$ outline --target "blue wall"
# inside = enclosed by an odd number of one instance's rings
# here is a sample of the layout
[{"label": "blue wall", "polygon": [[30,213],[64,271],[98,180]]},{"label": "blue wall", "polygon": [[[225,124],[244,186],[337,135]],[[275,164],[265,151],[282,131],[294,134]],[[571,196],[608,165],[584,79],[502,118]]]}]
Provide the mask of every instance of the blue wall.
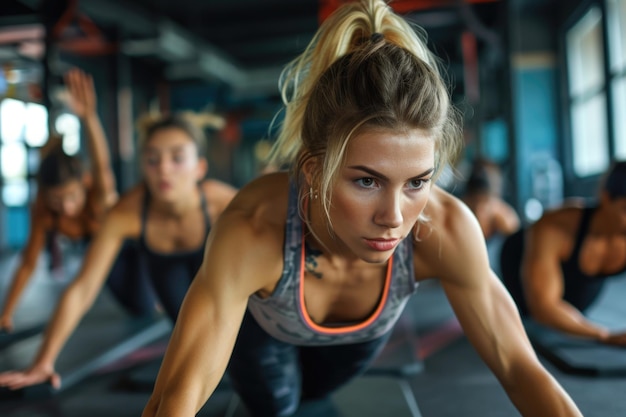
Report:
[{"label": "blue wall", "polygon": [[[560,160],[557,102],[557,71],[553,65],[519,65],[513,66],[513,76],[515,92],[513,99],[515,123],[517,180],[519,208],[522,212],[525,202],[536,194],[537,190],[533,190],[533,180],[543,182],[536,176],[537,165],[543,165]],[[561,194],[558,199],[562,198],[562,184],[554,191]]]}]

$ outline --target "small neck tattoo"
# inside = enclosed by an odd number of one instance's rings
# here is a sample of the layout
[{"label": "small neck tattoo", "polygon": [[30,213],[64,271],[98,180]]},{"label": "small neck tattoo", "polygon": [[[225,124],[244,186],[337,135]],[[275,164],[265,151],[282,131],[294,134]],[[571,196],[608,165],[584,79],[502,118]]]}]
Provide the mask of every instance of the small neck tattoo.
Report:
[{"label": "small neck tattoo", "polygon": [[323,275],[322,273],[316,270],[319,265],[317,259],[318,257],[322,255],[322,251],[317,249],[311,248],[305,239],[304,247],[305,251],[305,267],[306,271],[316,278],[318,279],[322,279]]}]

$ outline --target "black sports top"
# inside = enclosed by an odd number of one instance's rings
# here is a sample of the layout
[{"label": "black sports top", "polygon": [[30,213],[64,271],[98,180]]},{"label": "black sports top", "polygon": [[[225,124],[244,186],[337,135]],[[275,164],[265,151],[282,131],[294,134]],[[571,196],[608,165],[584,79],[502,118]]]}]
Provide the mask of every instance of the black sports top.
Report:
[{"label": "black sports top", "polygon": [[[598,274],[590,276],[582,272],[579,265],[580,250],[588,231],[592,216],[596,209],[595,207],[586,207],[583,211],[577,233],[574,247],[568,260],[561,262],[561,268],[564,280],[564,290],[563,299],[581,311],[586,310],[596,299],[600,293],[608,277],[620,274],[626,270],[626,265],[623,270],[610,275]],[[502,246],[500,257],[500,264],[503,281],[516,303],[522,315],[528,315],[528,309],[523,289],[520,270],[524,245],[524,230],[519,230],[505,240]]]},{"label": "black sports top", "polygon": [[[142,224],[139,242],[139,250],[147,269],[153,287],[163,307],[172,320],[176,320],[179,310],[188,288],[195,276],[203,260],[204,250],[204,243],[196,249],[170,253],[160,253],[153,250],[147,244],[145,233],[148,216],[150,196],[146,189],[142,210]],[[204,217],[205,238],[210,230],[210,222],[207,210],[207,204],[205,194],[200,190],[202,212]]]}]

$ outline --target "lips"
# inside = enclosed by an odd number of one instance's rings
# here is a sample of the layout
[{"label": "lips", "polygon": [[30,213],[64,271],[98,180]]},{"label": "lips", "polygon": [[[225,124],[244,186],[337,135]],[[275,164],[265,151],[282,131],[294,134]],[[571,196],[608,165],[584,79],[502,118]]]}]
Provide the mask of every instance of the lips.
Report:
[{"label": "lips", "polygon": [[386,251],[393,250],[397,246],[401,239],[396,238],[390,239],[369,239],[365,238],[365,243],[371,248],[378,251]]},{"label": "lips", "polygon": [[165,181],[160,181],[158,184],[158,186],[159,190],[163,191],[167,191],[168,190],[172,187],[170,183]]}]

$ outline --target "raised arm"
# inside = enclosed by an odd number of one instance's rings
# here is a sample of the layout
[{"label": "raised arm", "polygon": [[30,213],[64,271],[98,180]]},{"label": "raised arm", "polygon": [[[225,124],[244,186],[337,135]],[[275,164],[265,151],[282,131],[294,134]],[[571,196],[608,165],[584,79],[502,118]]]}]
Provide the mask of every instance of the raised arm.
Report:
[{"label": "raised arm", "polygon": [[494,210],[494,224],[496,231],[504,235],[509,235],[517,231],[520,227],[520,221],[519,217],[513,208],[503,200],[497,199],[496,202],[496,206]]},{"label": "raised arm", "polygon": [[31,217],[29,237],[25,247],[22,252],[22,256],[18,268],[15,273],[4,301],[2,313],[0,320],[0,328],[10,332],[13,327],[13,323],[12,318],[15,310],[19,304],[19,300],[31,277],[41,251],[45,242],[45,209],[40,195],[38,194],[31,210]]},{"label": "raised arm", "polygon": [[538,360],[527,337],[515,305],[499,280],[490,269],[486,250],[479,226],[468,210],[459,204],[449,204],[444,210],[448,213],[442,221],[437,221],[434,225],[433,239],[429,238],[430,243],[431,259],[437,259],[433,273],[439,276],[450,303],[468,339],[498,379],[513,403],[522,415],[537,417],[582,416],[572,400],[556,381],[543,367]]},{"label": "raised arm", "polygon": [[248,297],[263,286],[261,275],[278,277],[280,273],[275,252],[267,239],[263,227],[256,229],[233,213],[226,212],[210,233],[207,243],[204,261],[185,298],[156,382],[154,391],[143,413],[143,417],[160,417],[195,416],[213,392],[225,372],[247,304]]},{"label": "raised arm", "polygon": [[15,389],[48,381],[55,387],[60,387],[60,379],[54,370],[54,364],[63,346],[94,301],[107,277],[110,268],[123,242],[127,226],[125,219],[125,213],[116,212],[115,207],[110,213],[97,236],[88,249],[81,269],[77,277],[65,290],[45,332],[43,343],[38,352],[31,367],[25,371],[7,372],[0,374],[0,385]]},{"label": "raised arm", "polygon": [[571,240],[559,228],[551,224],[540,221],[527,232],[524,256],[522,266],[522,280],[528,306],[531,315],[537,322],[570,334],[600,340],[609,336],[608,330],[587,320],[579,310],[563,299],[564,285],[559,253],[566,240]]},{"label": "raised arm", "polygon": [[115,202],[117,195],[115,180],[111,167],[111,160],[109,148],[106,137],[97,112],[97,102],[95,89],[92,77],[77,69],[72,69],[65,75],[65,82],[70,95],[72,111],[80,118],[82,125],[86,130],[88,141],[88,149],[94,184],[99,193],[99,197],[108,208]]}]

